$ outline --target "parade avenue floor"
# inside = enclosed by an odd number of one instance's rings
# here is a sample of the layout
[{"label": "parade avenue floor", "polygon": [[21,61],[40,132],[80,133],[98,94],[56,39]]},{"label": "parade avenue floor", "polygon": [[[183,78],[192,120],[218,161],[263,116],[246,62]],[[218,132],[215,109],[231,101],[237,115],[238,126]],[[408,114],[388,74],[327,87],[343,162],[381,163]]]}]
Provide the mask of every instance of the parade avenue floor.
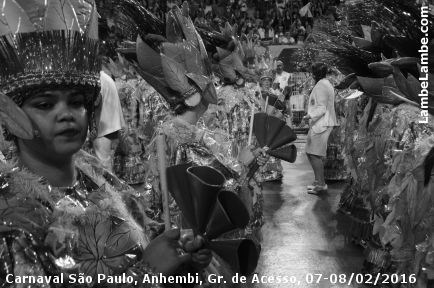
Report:
[{"label": "parade avenue floor", "polygon": [[333,284],[324,279],[317,283],[315,275],[315,284],[308,284],[304,283],[307,274],[321,274],[323,278],[330,278],[330,274],[343,274],[360,273],[363,261],[362,249],[354,244],[346,242],[343,235],[338,231],[338,220],[341,221],[337,209],[341,193],[345,186],[343,182],[328,183],[329,190],[326,194],[319,196],[311,195],[306,192],[306,186],[312,183],[314,176],[304,151],[305,139],[302,134],[297,143],[298,154],[296,163],[283,163],[284,175],[282,183],[269,182],[264,185],[264,213],[266,220],[262,230],[263,239],[261,256],[257,271],[259,275],[272,276],[296,276],[300,281],[301,285],[279,284],[254,284],[254,288],[294,287],[318,287],[323,288],[346,287],[359,287],[355,284],[350,286],[342,284]]}]

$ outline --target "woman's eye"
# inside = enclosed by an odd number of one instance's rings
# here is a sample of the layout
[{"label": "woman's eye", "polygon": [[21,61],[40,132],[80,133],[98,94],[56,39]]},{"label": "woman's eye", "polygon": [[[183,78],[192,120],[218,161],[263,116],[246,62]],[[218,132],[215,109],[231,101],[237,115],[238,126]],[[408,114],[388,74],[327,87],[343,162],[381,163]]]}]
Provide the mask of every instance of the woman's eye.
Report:
[{"label": "woman's eye", "polygon": [[52,108],[53,106],[53,104],[49,102],[38,102],[34,104],[34,107],[41,110],[47,110]]},{"label": "woman's eye", "polygon": [[83,100],[75,100],[74,102],[73,100],[71,104],[76,107],[81,107],[85,105],[83,104],[85,104]]},{"label": "woman's eye", "polygon": [[72,99],[71,98],[70,105],[71,105],[75,107],[80,107],[85,106],[85,102],[83,97],[76,97]]}]

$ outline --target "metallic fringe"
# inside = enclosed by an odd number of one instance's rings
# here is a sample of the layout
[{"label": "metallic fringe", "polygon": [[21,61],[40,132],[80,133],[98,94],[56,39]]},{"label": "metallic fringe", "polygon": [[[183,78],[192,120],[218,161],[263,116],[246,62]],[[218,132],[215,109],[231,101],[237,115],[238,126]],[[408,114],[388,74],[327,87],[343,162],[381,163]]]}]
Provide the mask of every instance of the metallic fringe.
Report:
[{"label": "metallic fringe", "polygon": [[42,85],[64,85],[92,87],[99,89],[100,60],[98,56],[99,44],[98,40],[88,38],[76,31],[55,30],[57,31],[47,31],[4,35],[0,37],[0,78],[0,88],[2,92],[12,97],[20,106],[24,99],[22,93]]},{"label": "metallic fringe", "polygon": [[[57,31],[47,31],[4,35],[0,37],[0,92],[4,93],[10,97],[20,106],[30,96],[42,90],[49,89],[79,88],[85,92],[86,102],[89,118],[89,127],[91,134],[95,134],[96,125],[94,117],[95,105],[100,94],[100,75],[99,40],[88,38],[76,31],[55,30]],[[12,136],[6,132],[7,140],[14,140]]]}]

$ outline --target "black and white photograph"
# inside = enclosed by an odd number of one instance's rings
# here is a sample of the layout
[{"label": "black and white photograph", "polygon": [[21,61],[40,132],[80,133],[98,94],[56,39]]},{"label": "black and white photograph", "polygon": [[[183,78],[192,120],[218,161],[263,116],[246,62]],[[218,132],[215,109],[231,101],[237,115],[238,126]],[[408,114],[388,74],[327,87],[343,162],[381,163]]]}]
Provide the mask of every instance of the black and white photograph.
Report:
[{"label": "black and white photograph", "polygon": [[0,288],[319,288],[434,288],[434,0],[0,0]]}]

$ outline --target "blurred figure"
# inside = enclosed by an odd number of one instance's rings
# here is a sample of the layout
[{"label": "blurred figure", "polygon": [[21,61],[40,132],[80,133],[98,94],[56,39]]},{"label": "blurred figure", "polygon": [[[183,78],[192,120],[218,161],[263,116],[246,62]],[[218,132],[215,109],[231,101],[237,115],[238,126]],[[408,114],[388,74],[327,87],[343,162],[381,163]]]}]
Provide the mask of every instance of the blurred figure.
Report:
[{"label": "blurred figure", "polygon": [[276,63],[276,73],[274,81],[274,84],[279,84],[273,88],[277,89],[275,88],[279,89],[283,94],[283,92],[288,85],[288,81],[290,77],[290,74],[287,72],[283,70],[284,65],[282,61],[280,60],[279,59]]},{"label": "blurred figure", "polygon": [[125,125],[121,106],[117,90],[115,83],[111,77],[103,71],[100,72],[101,90],[101,94],[102,100],[100,110],[97,116],[97,136],[93,143],[93,147],[95,155],[99,159],[106,169],[112,171],[113,166],[112,159],[112,141],[118,140],[119,132]]}]

